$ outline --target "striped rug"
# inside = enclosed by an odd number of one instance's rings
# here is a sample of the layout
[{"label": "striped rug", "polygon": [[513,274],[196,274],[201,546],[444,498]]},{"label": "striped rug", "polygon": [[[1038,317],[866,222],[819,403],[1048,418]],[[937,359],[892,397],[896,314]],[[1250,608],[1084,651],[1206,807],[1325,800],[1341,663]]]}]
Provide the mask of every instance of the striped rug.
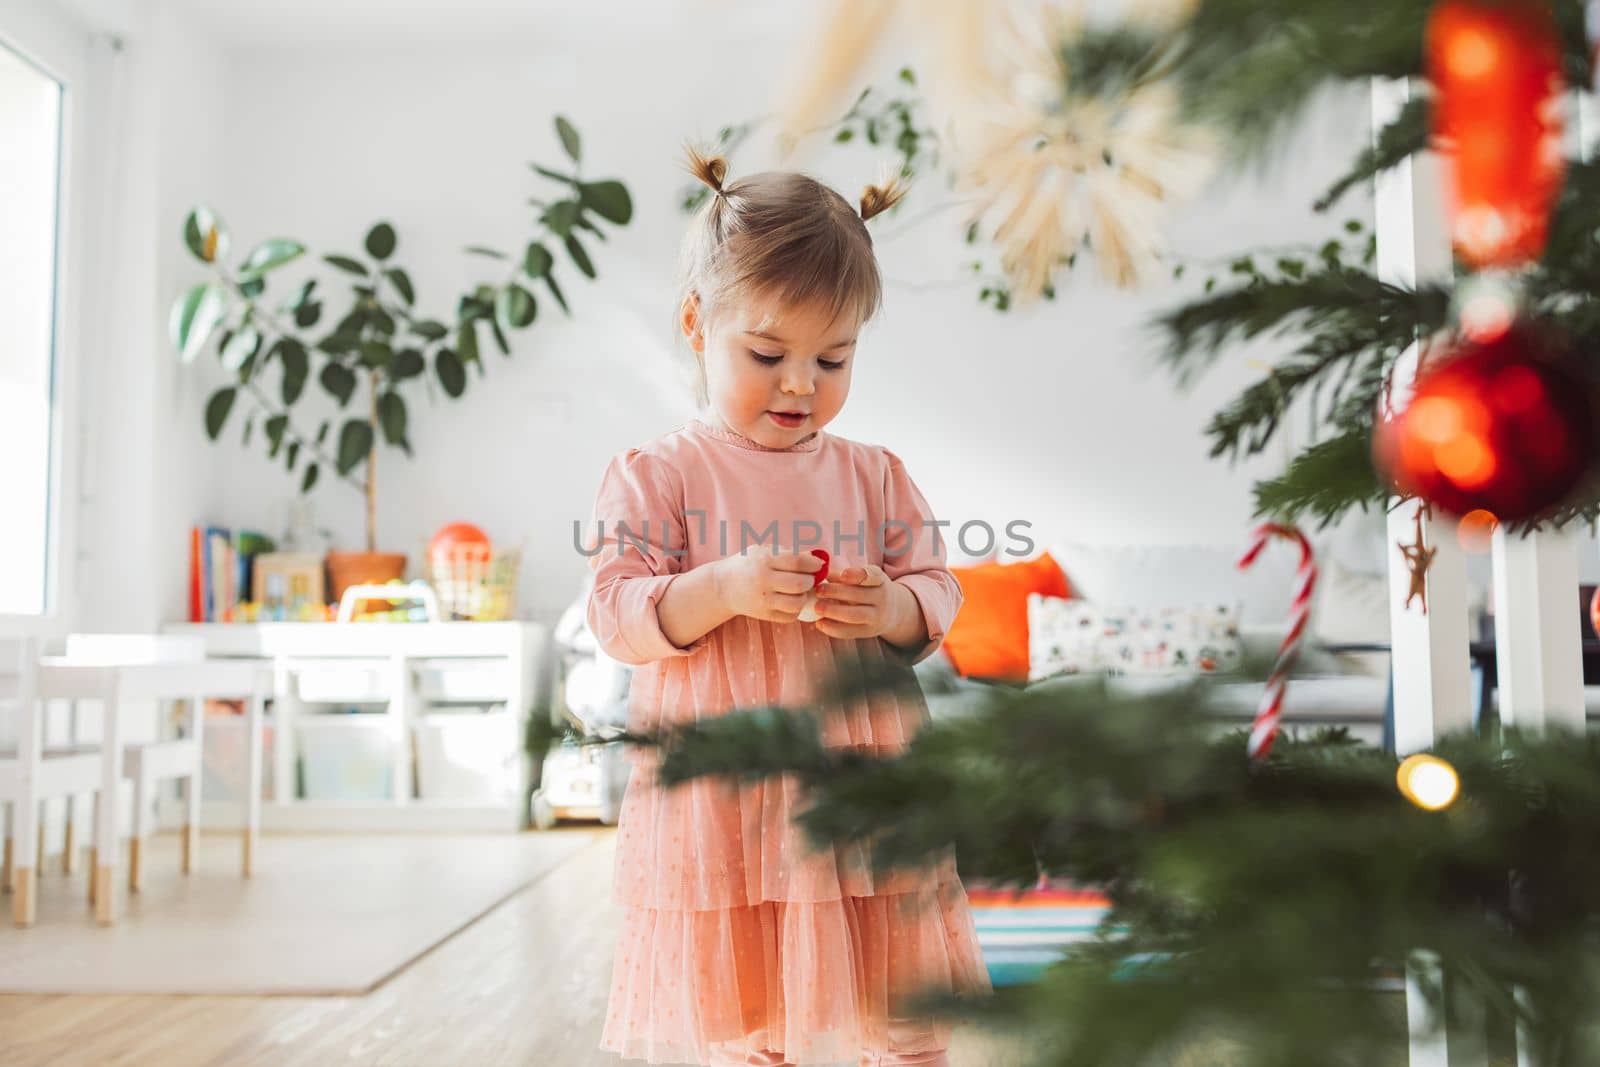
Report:
[{"label": "striped rug", "polygon": [[1013,985],[1030,981],[1074,943],[1090,940],[1110,905],[1104,894],[1063,885],[1053,885],[1022,891],[969,885],[967,894],[985,961],[994,986]]}]

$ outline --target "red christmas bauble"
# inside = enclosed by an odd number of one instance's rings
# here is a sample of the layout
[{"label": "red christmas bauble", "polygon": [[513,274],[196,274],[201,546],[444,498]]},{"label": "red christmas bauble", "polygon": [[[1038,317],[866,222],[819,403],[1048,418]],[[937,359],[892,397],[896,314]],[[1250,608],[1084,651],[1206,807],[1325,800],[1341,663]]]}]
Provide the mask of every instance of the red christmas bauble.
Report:
[{"label": "red christmas bauble", "polygon": [[1560,108],[1563,89],[1560,45],[1549,9],[1543,3],[1490,0],[1446,0],[1433,7],[1426,30],[1428,75],[1436,90],[1431,107],[1433,130],[1445,160],[1452,240],[1458,255],[1473,268],[1512,267],[1537,258],[1545,244],[1550,210],[1560,189],[1565,169]]},{"label": "red christmas bauble", "polygon": [[440,528],[433,536],[429,543],[429,555],[434,556],[459,554],[463,550],[467,550],[476,555],[488,556],[491,545],[489,538],[481,529],[472,524],[463,522],[454,522]]},{"label": "red christmas bauble", "polygon": [[1468,343],[1423,371],[1403,412],[1376,426],[1373,457],[1400,493],[1421,498],[1457,516],[1482,508],[1504,522],[1537,516],[1562,500],[1589,470],[1597,451],[1592,385],[1553,355],[1549,340],[1520,324],[1491,339]]}]

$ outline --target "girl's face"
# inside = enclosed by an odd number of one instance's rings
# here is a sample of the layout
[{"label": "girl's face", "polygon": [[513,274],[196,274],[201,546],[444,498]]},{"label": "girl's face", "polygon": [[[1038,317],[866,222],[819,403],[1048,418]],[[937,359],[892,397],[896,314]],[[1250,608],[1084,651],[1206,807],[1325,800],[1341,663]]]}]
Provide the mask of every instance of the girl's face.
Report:
[{"label": "girl's face", "polygon": [[826,309],[813,306],[786,306],[761,295],[739,304],[717,309],[708,322],[700,317],[698,300],[691,295],[682,306],[681,325],[690,344],[702,357],[711,406],[729,428],[769,447],[784,448],[808,438],[834,419],[841,410],[849,389],[859,323],[850,311],[831,319]]}]

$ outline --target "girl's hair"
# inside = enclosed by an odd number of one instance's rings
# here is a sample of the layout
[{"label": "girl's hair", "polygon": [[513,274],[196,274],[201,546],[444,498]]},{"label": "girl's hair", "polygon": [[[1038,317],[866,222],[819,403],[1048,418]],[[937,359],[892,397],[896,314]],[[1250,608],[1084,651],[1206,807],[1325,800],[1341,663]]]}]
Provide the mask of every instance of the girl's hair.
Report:
[{"label": "girl's hair", "polygon": [[[714,192],[692,221],[681,252],[679,304],[692,294],[698,299],[701,322],[707,322],[719,306],[768,291],[784,305],[816,304],[829,311],[831,319],[850,312],[860,323],[872,318],[881,304],[882,281],[865,221],[900,201],[907,189],[897,178],[865,187],[858,210],[833,189],[797,172],[764,171],[725,185],[727,163],[723,157],[704,154],[692,146],[687,149],[687,169]],[[702,354],[696,353],[698,403],[704,408],[709,402]]]}]

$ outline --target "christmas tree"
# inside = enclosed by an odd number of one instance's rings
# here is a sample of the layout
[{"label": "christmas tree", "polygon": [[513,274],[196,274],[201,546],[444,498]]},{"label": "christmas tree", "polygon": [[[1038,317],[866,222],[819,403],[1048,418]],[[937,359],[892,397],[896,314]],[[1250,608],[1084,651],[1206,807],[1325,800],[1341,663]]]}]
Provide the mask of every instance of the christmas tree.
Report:
[{"label": "christmas tree", "polygon": [[[1242,735],[1217,738],[1204,681],[1131,700],[1099,680],[1003,689],[967,717],[930,723],[901,755],[876,759],[822,745],[817,718],[879,686],[908,685],[905,673],[833,683],[813,708],[755,708],[630,742],[661,748],[664,784],[712,773],[750,780],[792,775],[813,797],[801,821],[817,842],[864,842],[881,866],[916,865],[954,844],[964,876],[1026,888],[1045,875],[1104,890],[1113,907],[1094,945],[1071,952],[1033,984],[1001,990],[985,1003],[936,1006],[1025,1031],[1037,1063],[1082,1067],[1187,1062],[1272,1067],[1390,1063],[1415,1024],[1392,993],[1409,977],[1436,1024],[1471,1023],[1546,1065],[1599,1063],[1600,861],[1590,843],[1600,831],[1600,746],[1581,735],[1456,736],[1407,761],[1330,733],[1256,752]],[[1294,345],[1265,378],[1216,414],[1208,432],[1218,458],[1258,453],[1273,441],[1290,406],[1309,403],[1324,434],[1256,493],[1262,517],[1326,522],[1400,495],[1526,527],[1596,514],[1593,347],[1600,325],[1591,295],[1600,281],[1600,167],[1561,155],[1561,94],[1593,77],[1581,4],[1521,0],[1206,0],[1161,6],[1161,17],[1109,25],[1072,24],[1072,35],[1047,42],[1063,82],[1057,101],[1137,100],[1131,89],[1164,85],[1181,105],[1172,122],[1216,138],[1236,160],[1262,153],[1328,84],[1411,78],[1413,96],[1312,210],[1327,211],[1349,190],[1430,149],[1444,153],[1459,278],[1406,285],[1378,276],[1364,232],[1300,256],[1239,254],[1227,281],[1162,317],[1172,368],[1187,379],[1243,338],[1289,334]],[[1043,287],[1070,256],[1048,240],[1052,262],[1019,265],[1018,276]],[[1415,393],[1398,413],[1387,401],[1396,386]]]},{"label": "christmas tree", "polygon": [[[999,989],[990,1001],[936,1006],[1024,1032],[1035,1063],[1083,1067],[1181,1062],[1268,1067],[1390,1063],[1406,1042],[1407,1017],[1391,992],[1408,969],[1438,975],[1454,997],[1424,988],[1437,1023],[1473,1021],[1504,1037],[1520,1025],[1525,1049],[1541,1064],[1593,1064],[1600,1052],[1594,1021],[1600,986],[1595,929],[1600,913],[1600,856],[1591,846],[1600,824],[1600,745],[1576,736],[1457,738],[1407,762],[1331,733],[1303,743],[1282,741],[1262,760],[1247,759],[1243,734],[1219,738],[1204,713],[1204,683],[1134,700],[1117,697],[1102,681],[1083,681],[998,695],[969,717],[931,723],[898,758],[877,759],[822,746],[813,709],[751,709],[636,742],[662,745],[664,785],[711,773],[744,780],[791,774],[815,798],[801,820],[818,842],[863,841],[882,866],[917,865],[953,842],[964,874],[1027,887],[1042,873],[1105,889],[1113,905],[1096,944],[1070,953],[1032,985]],[[835,686],[822,705],[849,699],[889,679]]]}]

